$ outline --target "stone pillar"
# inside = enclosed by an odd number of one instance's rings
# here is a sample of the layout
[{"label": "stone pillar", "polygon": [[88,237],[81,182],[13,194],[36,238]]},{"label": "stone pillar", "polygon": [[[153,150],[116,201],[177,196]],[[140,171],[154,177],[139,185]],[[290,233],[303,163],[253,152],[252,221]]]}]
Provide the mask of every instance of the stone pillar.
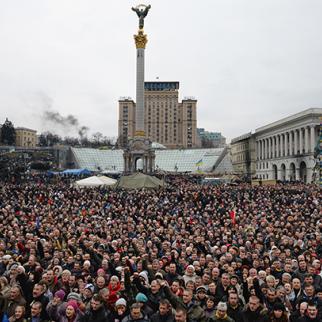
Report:
[{"label": "stone pillar", "polygon": [[287,156],[288,156],[288,143],[287,136],[288,138],[287,132],[285,132],[284,137],[284,148],[285,152],[284,155]]},{"label": "stone pillar", "polygon": [[260,142],[260,160],[264,159],[263,158],[263,144],[262,140],[258,141]]},{"label": "stone pillar", "polygon": [[136,119],[135,117],[136,125],[136,136],[144,136],[144,57],[145,49],[143,48],[137,48],[137,57],[136,90]]},{"label": "stone pillar", "polygon": [[145,137],[144,118],[144,79],[145,81],[144,74],[145,47],[147,42],[147,37],[144,33],[143,29],[139,29],[138,33],[134,37],[137,50],[137,58],[136,81],[136,108],[135,123],[136,121],[135,128],[135,137]]},{"label": "stone pillar", "polygon": [[280,137],[280,156],[283,157],[284,155],[284,141],[283,137],[284,139],[284,134],[281,134]]},{"label": "stone pillar", "polygon": [[276,152],[275,153],[276,145],[276,138],[274,135],[272,138],[272,158],[275,158]]},{"label": "stone pillar", "polygon": [[294,130],[294,155],[297,155],[299,149],[298,142],[298,130]]},{"label": "stone pillar", "polygon": [[296,181],[300,180],[300,168],[298,167],[296,167],[295,172],[295,180],[298,180]]},{"label": "stone pillar", "polygon": [[310,144],[309,131],[308,127],[305,127],[304,134],[304,145],[305,153],[308,153],[309,151]]},{"label": "stone pillar", "polygon": [[266,156],[266,140],[265,139],[261,140],[263,141],[263,160],[265,160]]},{"label": "stone pillar", "polygon": [[300,128],[299,131],[299,149],[301,155],[303,152],[303,137],[302,128]]},{"label": "stone pillar", "polygon": [[271,145],[272,142],[271,142],[272,138],[270,138],[272,137],[268,138],[268,159],[271,159],[272,155],[271,156],[272,151],[271,153],[272,148],[271,150],[272,147],[272,143]]},{"label": "stone pillar", "polygon": [[315,146],[316,142],[314,141],[316,141],[315,138],[315,128],[316,127],[312,126],[310,128],[310,152],[313,153],[314,153]]},{"label": "stone pillar", "polygon": [[259,160],[260,156],[260,150],[259,141],[257,141],[256,144],[256,152],[257,160]]},{"label": "stone pillar", "polygon": [[280,135],[277,135],[276,138],[276,157],[278,158],[280,155],[280,142],[279,138],[280,140]]},{"label": "stone pillar", "polygon": [[292,139],[293,141],[292,135],[293,131],[289,132],[289,155],[292,156],[293,156],[293,143]]}]

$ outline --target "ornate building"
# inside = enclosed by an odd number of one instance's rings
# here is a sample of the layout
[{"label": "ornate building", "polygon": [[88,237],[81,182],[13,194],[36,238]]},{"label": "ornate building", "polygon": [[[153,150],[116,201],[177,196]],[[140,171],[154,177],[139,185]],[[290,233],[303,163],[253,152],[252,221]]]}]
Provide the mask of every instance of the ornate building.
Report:
[{"label": "ornate building", "polygon": [[275,122],[259,128],[255,130],[256,144],[256,174],[259,179],[275,179],[284,181],[295,180],[300,180],[309,183],[316,179],[313,176],[318,175],[315,170],[317,160],[314,156],[314,151],[319,139],[319,118],[322,114],[322,108],[312,108],[290,116]]}]

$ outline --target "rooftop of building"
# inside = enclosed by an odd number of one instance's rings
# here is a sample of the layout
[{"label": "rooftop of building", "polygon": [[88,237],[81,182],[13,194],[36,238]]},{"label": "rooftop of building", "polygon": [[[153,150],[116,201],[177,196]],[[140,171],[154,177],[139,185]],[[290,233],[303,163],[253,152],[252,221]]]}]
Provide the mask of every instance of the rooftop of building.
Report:
[{"label": "rooftop of building", "polygon": [[147,81],[144,83],[144,87],[146,91],[175,91],[179,90],[179,82],[177,81]]},{"label": "rooftop of building", "polygon": [[35,132],[36,134],[37,130],[36,130],[24,127],[16,127],[15,129],[17,132],[17,130]]},{"label": "rooftop of building", "polygon": [[240,141],[250,138],[252,134],[251,132],[244,134],[232,139],[231,142],[231,144],[233,144]]},{"label": "rooftop of building", "polygon": [[321,116],[322,114],[322,108],[310,108],[305,110],[289,116],[268,124],[264,126],[260,127],[255,130],[256,133],[264,131],[272,128],[277,127],[289,122],[305,118],[305,117],[316,116]]}]

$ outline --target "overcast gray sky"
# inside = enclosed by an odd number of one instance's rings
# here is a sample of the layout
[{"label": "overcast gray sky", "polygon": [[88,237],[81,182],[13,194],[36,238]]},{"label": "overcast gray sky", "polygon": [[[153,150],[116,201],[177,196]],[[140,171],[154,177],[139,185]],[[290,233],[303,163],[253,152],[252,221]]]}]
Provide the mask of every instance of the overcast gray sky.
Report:
[{"label": "overcast gray sky", "polygon": [[[193,96],[198,99],[198,126],[211,131],[219,131],[230,139],[273,121],[311,107],[322,107],[322,0],[151,0],[141,2],[153,5],[145,22],[145,29],[149,39],[146,50],[146,80],[169,80],[180,81],[180,97]],[[138,18],[130,9],[142,1],[122,0],[1,0],[0,8],[0,123],[7,117],[17,125],[36,129],[40,132],[47,129],[54,130],[60,134],[71,135],[76,134],[76,127],[61,128],[42,118],[46,110],[59,113],[64,117],[72,113],[78,120],[78,126],[88,126],[91,133],[99,131],[108,136],[117,136],[118,100],[120,96],[132,96],[135,100],[135,47],[133,37],[138,25]]]}]

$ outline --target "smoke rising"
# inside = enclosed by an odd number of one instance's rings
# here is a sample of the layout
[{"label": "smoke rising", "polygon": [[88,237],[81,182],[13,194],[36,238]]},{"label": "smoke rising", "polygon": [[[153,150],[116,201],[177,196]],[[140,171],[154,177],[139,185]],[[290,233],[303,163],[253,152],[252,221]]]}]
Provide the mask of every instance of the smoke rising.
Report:
[{"label": "smoke rising", "polygon": [[39,96],[42,102],[42,105],[45,110],[43,113],[42,118],[44,122],[54,125],[55,127],[59,127],[65,132],[76,131],[81,139],[87,136],[88,130],[89,132],[89,127],[80,124],[80,123],[76,116],[70,114],[66,116],[61,115],[58,111],[53,111],[53,99],[46,94],[40,91]]}]

